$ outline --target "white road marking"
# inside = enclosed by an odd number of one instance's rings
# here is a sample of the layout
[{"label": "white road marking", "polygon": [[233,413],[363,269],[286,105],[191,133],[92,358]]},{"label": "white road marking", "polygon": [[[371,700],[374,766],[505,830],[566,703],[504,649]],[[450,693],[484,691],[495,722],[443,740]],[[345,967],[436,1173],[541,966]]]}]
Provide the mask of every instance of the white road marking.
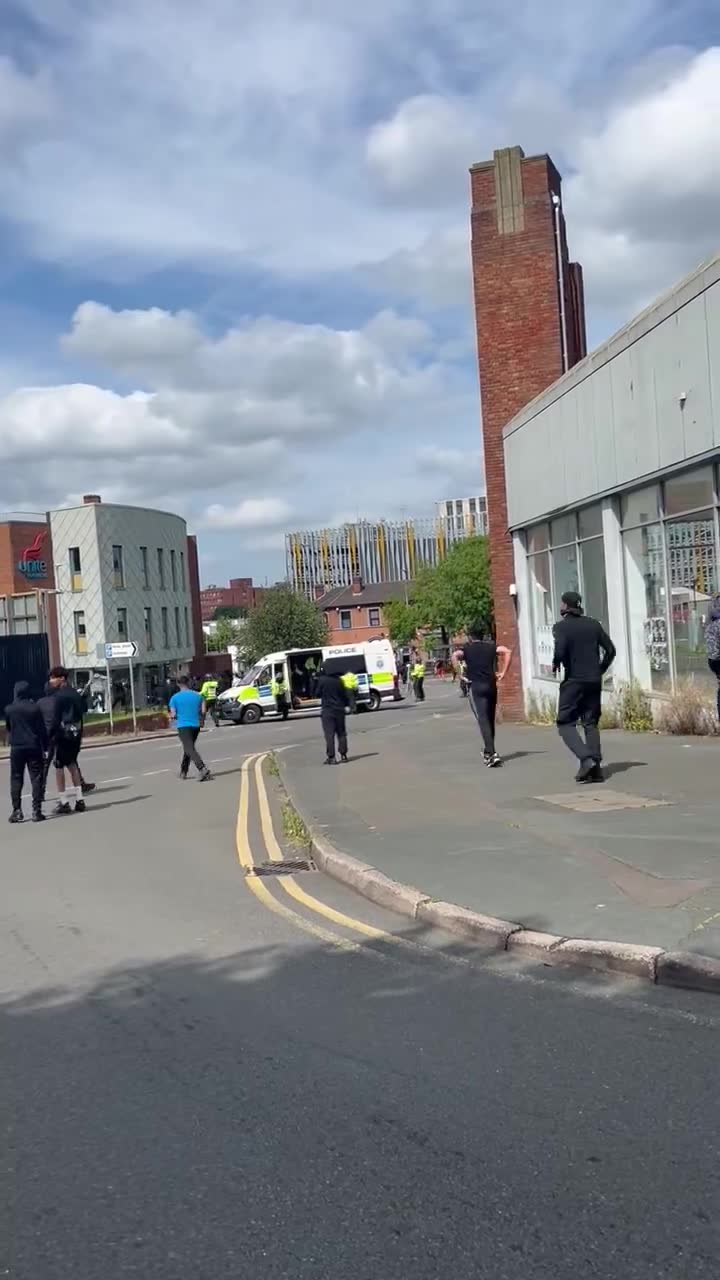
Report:
[{"label": "white road marking", "polygon": [[142,776],[153,776],[164,773],[168,773],[170,769],[158,769],[160,770],[146,771],[143,772]]}]

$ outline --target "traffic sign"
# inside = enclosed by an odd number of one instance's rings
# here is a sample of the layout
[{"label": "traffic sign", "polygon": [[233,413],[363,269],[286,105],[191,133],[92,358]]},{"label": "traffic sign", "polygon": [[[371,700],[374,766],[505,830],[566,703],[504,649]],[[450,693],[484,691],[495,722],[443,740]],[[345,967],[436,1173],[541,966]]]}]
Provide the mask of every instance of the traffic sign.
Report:
[{"label": "traffic sign", "polygon": [[106,661],[122,659],[130,660],[137,656],[138,648],[136,642],[126,641],[124,642],[105,643],[104,652]]}]

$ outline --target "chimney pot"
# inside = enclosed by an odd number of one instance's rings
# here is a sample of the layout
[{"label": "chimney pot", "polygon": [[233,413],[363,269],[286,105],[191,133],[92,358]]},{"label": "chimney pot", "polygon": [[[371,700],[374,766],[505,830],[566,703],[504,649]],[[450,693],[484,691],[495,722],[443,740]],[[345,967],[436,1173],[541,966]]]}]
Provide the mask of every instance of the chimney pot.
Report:
[{"label": "chimney pot", "polygon": [[101,503],[101,496],[93,494],[83,495],[83,505],[93,505]]}]

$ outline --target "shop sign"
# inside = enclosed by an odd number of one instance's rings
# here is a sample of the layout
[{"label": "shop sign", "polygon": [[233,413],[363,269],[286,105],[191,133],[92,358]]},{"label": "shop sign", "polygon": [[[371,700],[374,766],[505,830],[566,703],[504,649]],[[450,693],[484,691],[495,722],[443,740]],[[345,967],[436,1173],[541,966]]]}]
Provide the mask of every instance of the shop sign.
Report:
[{"label": "shop sign", "polygon": [[47,561],[40,556],[47,534],[47,530],[41,530],[36,534],[32,543],[21,552],[21,556],[16,569],[27,579],[31,581],[41,580],[47,578]]}]

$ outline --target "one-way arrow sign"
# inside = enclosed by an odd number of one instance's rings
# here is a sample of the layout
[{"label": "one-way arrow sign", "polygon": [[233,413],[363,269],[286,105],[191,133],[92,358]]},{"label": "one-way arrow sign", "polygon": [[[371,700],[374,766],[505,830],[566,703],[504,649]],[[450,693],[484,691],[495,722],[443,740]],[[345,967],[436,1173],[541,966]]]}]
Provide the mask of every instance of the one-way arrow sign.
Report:
[{"label": "one-way arrow sign", "polygon": [[132,641],[105,643],[105,657],[106,661],[121,659],[132,659],[137,656],[138,648],[136,643]]}]

